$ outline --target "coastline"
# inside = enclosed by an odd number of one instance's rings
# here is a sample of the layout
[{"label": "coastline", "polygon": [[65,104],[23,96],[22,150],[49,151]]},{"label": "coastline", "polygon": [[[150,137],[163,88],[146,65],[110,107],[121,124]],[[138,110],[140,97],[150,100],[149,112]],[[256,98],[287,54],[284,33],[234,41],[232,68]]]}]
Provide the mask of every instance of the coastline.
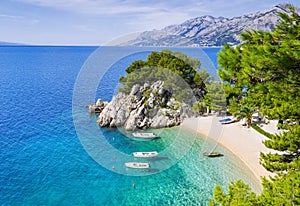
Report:
[{"label": "coastline", "polygon": [[223,117],[209,116],[205,117],[192,118],[186,119],[182,124],[183,127],[189,128],[215,141],[232,152],[238,158],[245,164],[254,175],[259,182],[262,183],[261,177],[265,177],[274,176],[274,174],[268,171],[259,163],[260,159],[260,152],[266,153],[270,152],[274,153],[274,151],[266,147],[261,141],[268,139],[262,135],[251,128],[244,128],[239,122],[223,125],[218,121]]}]

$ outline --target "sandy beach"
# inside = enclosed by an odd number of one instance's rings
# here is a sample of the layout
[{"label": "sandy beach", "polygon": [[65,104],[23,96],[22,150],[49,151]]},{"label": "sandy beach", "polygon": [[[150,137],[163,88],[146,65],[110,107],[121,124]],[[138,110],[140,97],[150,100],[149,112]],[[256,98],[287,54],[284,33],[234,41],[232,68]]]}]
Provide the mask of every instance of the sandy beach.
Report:
[{"label": "sandy beach", "polygon": [[267,171],[263,166],[259,164],[260,152],[268,153],[269,152],[274,152],[274,150],[269,149],[261,142],[267,138],[251,128],[247,128],[242,126],[240,122],[223,125],[219,122],[219,119],[224,119],[221,117],[209,116],[207,117],[191,118],[184,121],[182,125],[191,129],[195,130],[203,135],[215,140],[215,141],[228,149],[245,163],[254,174],[257,179],[261,182],[261,178],[259,177],[265,176],[263,177],[273,176],[273,173]]}]

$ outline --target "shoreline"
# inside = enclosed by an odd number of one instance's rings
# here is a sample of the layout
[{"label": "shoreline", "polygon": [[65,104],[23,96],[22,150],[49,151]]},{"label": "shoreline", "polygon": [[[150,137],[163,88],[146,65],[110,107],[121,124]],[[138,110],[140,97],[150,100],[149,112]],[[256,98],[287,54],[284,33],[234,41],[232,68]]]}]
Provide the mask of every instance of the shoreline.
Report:
[{"label": "shoreline", "polygon": [[218,121],[223,117],[209,116],[207,117],[189,118],[183,121],[182,126],[193,130],[205,136],[206,137],[215,141],[230,151],[246,165],[260,183],[260,187],[262,188],[262,177],[274,176],[274,174],[268,171],[259,163],[260,159],[260,152],[266,153],[270,152],[274,153],[274,151],[266,147],[261,141],[268,139],[251,128],[244,128],[239,122],[223,125]]}]

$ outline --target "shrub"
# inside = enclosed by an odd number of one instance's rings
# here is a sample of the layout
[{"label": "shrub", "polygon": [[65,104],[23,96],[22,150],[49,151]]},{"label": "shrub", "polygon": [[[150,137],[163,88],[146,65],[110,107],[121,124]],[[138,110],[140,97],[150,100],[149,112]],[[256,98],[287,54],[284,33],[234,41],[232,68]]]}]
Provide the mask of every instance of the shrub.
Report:
[{"label": "shrub", "polygon": [[271,139],[275,136],[265,131],[256,124],[252,124],[252,128],[254,129],[261,134]]}]

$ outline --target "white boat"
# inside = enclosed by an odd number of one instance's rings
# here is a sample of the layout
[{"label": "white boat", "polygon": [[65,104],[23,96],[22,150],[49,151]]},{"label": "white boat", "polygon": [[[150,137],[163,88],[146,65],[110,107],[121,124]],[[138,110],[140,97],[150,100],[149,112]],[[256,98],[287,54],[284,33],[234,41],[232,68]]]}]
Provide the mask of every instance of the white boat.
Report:
[{"label": "white boat", "polygon": [[226,118],[218,121],[222,124],[228,124],[232,123],[237,122],[237,119],[235,118]]},{"label": "white boat", "polygon": [[154,157],[158,155],[158,152],[154,151],[152,152],[134,152],[133,155],[134,157],[138,157],[145,158]]},{"label": "white boat", "polygon": [[129,168],[143,169],[150,168],[150,163],[135,162],[129,162],[125,163],[125,166]]},{"label": "white boat", "polygon": [[154,133],[132,133],[133,136],[137,138],[148,139],[153,139],[157,137]]}]

